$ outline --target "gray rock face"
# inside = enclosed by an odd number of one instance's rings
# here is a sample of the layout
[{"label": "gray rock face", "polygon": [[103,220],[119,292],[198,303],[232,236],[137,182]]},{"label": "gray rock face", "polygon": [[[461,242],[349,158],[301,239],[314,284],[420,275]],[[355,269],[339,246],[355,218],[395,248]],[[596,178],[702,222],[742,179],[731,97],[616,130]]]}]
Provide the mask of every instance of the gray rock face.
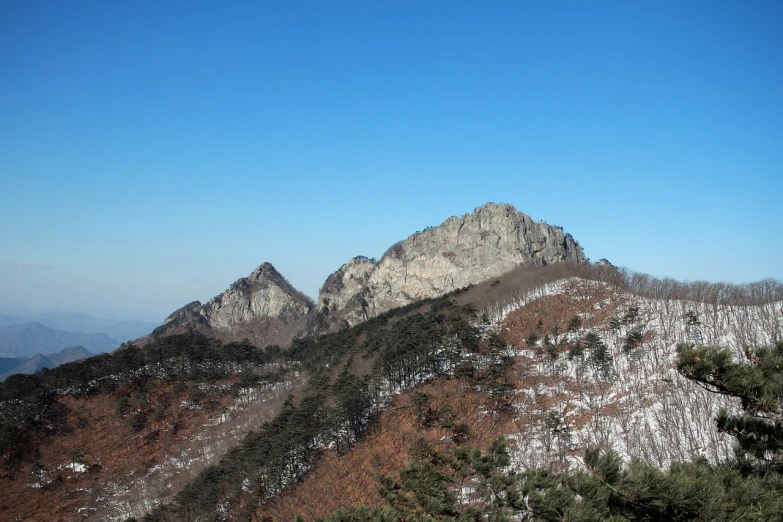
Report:
[{"label": "gray rock face", "polygon": [[266,343],[285,344],[298,335],[318,333],[353,325],[389,310],[424,298],[433,297],[503,274],[521,265],[541,265],[566,261],[585,262],[584,254],[577,242],[560,228],[536,221],[507,204],[489,203],[462,217],[451,217],[438,226],[415,234],[392,246],[378,262],[361,256],[352,259],[327,278],[320,292],[317,307],[304,295],[295,289],[267,262],[205,304],[195,301],[172,313],[152,335],[164,335],[197,329],[225,339],[249,338],[260,345]]},{"label": "gray rock face", "polygon": [[328,278],[319,293],[318,312],[329,318],[328,323],[352,325],[389,310],[424,298],[439,296],[459,288],[498,276],[522,265],[541,265],[566,261],[585,262],[584,253],[576,241],[558,227],[535,221],[508,204],[489,203],[462,217],[451,217],[438,226],[412,235],[391,247],[377,264],[364,257],[354,258]]},{"label": "gray rock face", "polygon": [[237,280],[229,289],[215,297],[205,304],[194,301],[172,313],[153,334],[166,334],[178,329],[206,328],[220,330],[229,330],[238,325],[243,325],[255,319],[271,319],[285,323],[292,322],[306,315],[313,306],[312,302],[288,283],[270,263],[264,263],[256,269],[247,277]]},{"label": "gray rock face", "polygon": [[154,330],[152,334],[157,334],[169,331],[179,326],[192,327],[198,324],[208,327],[208,322],[206,318],[200,314],[202,306],[201,301],[193,301],[178,309],[168,316],[162,325]]}]

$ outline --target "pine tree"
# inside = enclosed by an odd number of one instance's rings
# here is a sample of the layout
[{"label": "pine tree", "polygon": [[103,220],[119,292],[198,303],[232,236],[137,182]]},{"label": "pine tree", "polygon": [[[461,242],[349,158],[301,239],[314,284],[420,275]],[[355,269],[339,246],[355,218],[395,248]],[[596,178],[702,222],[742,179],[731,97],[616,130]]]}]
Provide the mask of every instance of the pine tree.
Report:
[{"label": "pine tree", "polygon": [[588,447],[584,456],[585,469],[563,472],[540,469],[528,470],[518,474],[508,470],[509,459],[505,439],[498,439],[484,452],[475,448],[457,447],[446,453],[420,451],[398,480],[388,476],[382,478],[380,491],[387,504],[371,508],[363,507],[335,513],[328,522],[378,521],[461,521],[488,520],[494,522],[517,520],[542,521],[740,521],[764,521],[783,520],[783,369],[783,341],[773,347],[745,350],[746,363],[735,361],[730,351],[723,348],[687,345],[678,345],[678,369],[683,375],[709,390],[740,399],[741,412],[721,411],[716,420],[719,429],[736,437],[738,444],[736,461],[711,465],[704,459],[674,464],[666,471],[636,460],[624,465],[616,453]]},{"label": "pine tree", "polygon": [[735,437],[738,441],[737,458],[741,464],[759,470],[783,473],[783,341],[778,341],[775,346],[744,350],[746,362],[736,362],[728,349],[709,346],[695,346],[685,344],[678,346],[679,363],[678,368],[682,374],[710,391],[738,398],[742,409],[739,413],[722,410],[716,418],[718,429]]}]

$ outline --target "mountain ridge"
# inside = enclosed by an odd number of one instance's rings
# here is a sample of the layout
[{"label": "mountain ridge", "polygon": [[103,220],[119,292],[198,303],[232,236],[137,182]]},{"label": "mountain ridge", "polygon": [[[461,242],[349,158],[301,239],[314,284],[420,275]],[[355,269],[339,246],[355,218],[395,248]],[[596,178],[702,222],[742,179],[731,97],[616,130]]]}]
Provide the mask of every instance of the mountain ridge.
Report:
[{"label": "mountain ridge", "polygon": [[[68,347],[56,352],[45,354],[39,353],[27,358],[12,358],[6,359],[6,363],[15,364],[2,373],[0,373],[0,382],[11,375],[22,373],[27,374],[34,373],[43,368],[52,369],[63,364],[76,361],[90,357],[94,355],[93,353],[81,346]],[[15,359],[16,363],[12,363]]]},{"label": "mountain ridge", "polygon": [[39,353],[49,353],[73,346],[83,346],[91,352],[96,353],[113,350],[119,343],[106,334],[73,332],[50,328],[39,322],[29,322],[0,328],[0,356],[13,357],[32,357]]},{"label": "mountain ridge", "polygon": [[314,306],[313,301],[295,288],[277,271],[271,263],[265,262],[255,269],[249,276],[238,279],[225,291],[204,304],[198,301],[194,301],[185,305],[168,316],[162,325],[153,331],[152,336],[158,336],[193,330],[221,332],[230,336],[252,337],[257,341],[267,342],[275,337],[274,333],[304,318]]},{"label": "mountain ridge", "polygon": [[204,304],[196,300],[174,311],[152,334],[158,336],[195,330],[220,334],[228,340],[238,340],[245,337],[264,343],[273,342],[284,345],[299,336],[326,332],[351,326],[387,311],[425,298],[438,297],[457,289],[499,276],[520,266],[535,266],[562,262],[585,263],[586,259],[579,243],[561,228],[533,219],[510,204],[490,202],[474,209],[472,213],[447,218],[440,225],[417,232],[391,246],[378,261],[364,256],[354,257],[329,276],[320,289],[317,303],[292,286],[270,263],[264,262],[248,276],[239,279],[225,291]]},{"label": "mountain ridge", "polygon": [[396,307],[405,305],[424,298],[440,296],[457,289],[499,276],[520,266],[532,266],[563,262],[584,263],[586,259],[578,242],[560,228],[536,221],[507,203],[499,204],[490,202],[461,217],[451,216],[439,225],[413,234],[391,246],[378,262],[360,256],[352,259],[327,278],[319,293],[318,312],[331,317],[325,322],[342,327],[352,325]]},{"label": "mountain ridge", "polygon": [[0,327],[12,326],[26,323],[37,322],[42,324],[48,328],[77,333],[98,333],[105,334],[112,338],[117,344],[149,334],[155,327],[159,326],[160,322],[155,322],[136,320],[119,320],[92,316],[84,313],[56,311],[48,311],[28,314],[0,314]]},{"label": "mountain ridge", "polygon": [[[716,445],[712,403],[671,373],[672,344],[689,340],[696,325],[707,342],[729,342],[742,358],[741,347],[780,338],[783,286],[770,280],[741,287],[660,280],[602,264],[557,263],[546,266],[527,266],[436,299],[425,299],[331,334],[296,339],[288,351],[243,342],[227,343],[198,334],[168,336],[33,376],[16,376],[0,388],[6,398],[23,397],[24,402],[3,401],[4,408],[21,408],[6,418],[32,423],[29,432],[13,425],[14,459],[0,474],[6,494],[0,502],[0,512],[40,519],[89,513],[93,519],[124,520],[148,516],[173,520],[240,517],[239,509],[256,509],[255,519],[290,520],[301,513],[307,521],[322,518],[337,508],[372,501],[378,474],[397,473],[417,439],[443,445],[487,443],[490,436],[505,435],[518,466],[571,465],[579,443],[614,443],[667,464],[674,457],[702,454],[701,440],[710,440],[710,455],[720,458],[728,447]],[[353,460],[330,471],[331,464],[360,440],[367,427],[371,461]],[[233,488],[232,484],[260,484],[257,492]],[[656,399],[665,400],[666,408],[655,408]],[[391,419],[374,420],[389,410]],[[689,425],[696,418],[699,432]],[[263,498],[261,505],[245,504]],[[39,398],[50,400],[40,408]]]}]

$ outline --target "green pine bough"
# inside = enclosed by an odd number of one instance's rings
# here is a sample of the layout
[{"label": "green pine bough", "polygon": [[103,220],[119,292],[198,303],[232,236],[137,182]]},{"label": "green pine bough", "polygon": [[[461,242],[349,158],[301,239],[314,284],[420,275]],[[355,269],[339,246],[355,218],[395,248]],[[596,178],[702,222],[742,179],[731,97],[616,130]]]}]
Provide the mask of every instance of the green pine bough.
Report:
[{"label": "green pine bough", "polygon": [[678,369],[684,376],[708,390],[739,399],[737,411],[722,410],[716,418],[718,429],[736,438],[737,448],[735,458],[719,464],[712,464],[703,459],[673,464],[667,471],[637,460],[624,465],[617,453],[589,447],[584,454],[584,469],[562,472],[536,468],[517,473],[508,468],[510,460],[505,440],[499,437],[485,450],[457,447],[443,454],[430,448],[423,455],[420,447],[416,459],[396,477],[381,476],[379,490],[384,500],[384,505],[338,511],[327,518],[326,522],[456,521],[461,522],[485,520],[496,522],[524,520],[529,521],[774,521],[783,519],[783,341],[774,346],[744,350],[744,360],[737,361],[729,349],[685,344],[678,345]]}]

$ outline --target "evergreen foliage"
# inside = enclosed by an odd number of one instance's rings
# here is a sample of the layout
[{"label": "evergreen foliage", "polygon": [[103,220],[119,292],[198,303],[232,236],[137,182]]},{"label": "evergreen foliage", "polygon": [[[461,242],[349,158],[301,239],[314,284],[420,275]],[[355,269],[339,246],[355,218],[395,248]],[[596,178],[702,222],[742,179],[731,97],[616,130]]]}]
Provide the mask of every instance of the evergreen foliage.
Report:
[{"label": "evergreen foliage", "polygon": [[[17,374],[8,377],[0,386],[0,464],[10,470],[16,469],[35,452],[33,431],[38,430],[50,435],[69,428],[64,423],[68,411],[56,397],[61,394],[91,395],[112,392],[120,383],[130,390],[142,391],[155,379],[176,383],[213,381],[233,374],[240,370],[252,375],[252,370],[280,358],[279,350],[260,350],[247,341],[226,344],[200,334],[194,333],[185,335],[174,335],[156,340],[143,347],[126,344],[110,354],[103,354],[49,369],[44,368],[33,374]],[[137,432],[146,426],[147,412],[140,412],[129,420],[129,426]],[[117,414],[122,417],[129,413],[130,407],[127,398],[119,397],[117,405]],[[265,375],[266,380],[274,379],[276,375]]]},{"label": "evergreen foliage", "polygon": [[513,487],[515,475],[503,472],[510,462],[504,438],[494,440],[485,452],[476,448],[456,447],[453,451],[442,453],[429,448],[401,472],[398,481],[389,475],[381,477],[380,492],[387,504],[370,508],[362,507],[339,511],[328,518],[326,522],[351,522],[360,520],[377,522],[404,521],[432,522],[442,520],[465,522],[483,520],[499,521],[507,520],[508,506],[518,505],[522,501]]},{"label": "evergreen foliage", "polygon": [[721,411],[716,421],[719,429],[734,436],[738,440],[737,459],[713,465],[703,459],[673,464],[667,471],[635,460],[624,465],[617,453],[589,447],[584,453],[584,469],[573,471],[527,470],[518,474],[508,469],[509,460],[505,439],[496,439],[484,453],[476,448],[457,447],[446,453],[416,451],[412,463],[402,471],[398,479],[388,476],[381,477],[379,490],[386,503],[382,506],[354,508],[333,513],[325,522],[351,522],[361,520],[377,522],[404,521],[562,521],[762,521],[783,520],[783,429],[780,424],[783,401],[783,342],[771,347],[745,350],[746,362],[736,362],[728,349],[680,344],[678,369],[683,375],[710,390],[738,398],[742,412]]},{"label": "evergreen foliage", "polygon": [[631,352],[641,344],[643,340],[643,336],[641,332],[635,331],[631,331],[625,336],[622,348],[625,353]]},{"label": "evergreen foliage", "polygon": [[574,315],[570,320],[566,330],[569,332],[575,332],[579,330],[582,326],[582,322],[578,315]]},{"label": "evergreen foliage", "polygon": [[721,411],[716,419],[718,429],[735,437],[738,441],[737,456],[741,463],[752,468],[783,473],[783,341],[778,341],[775,346],[744,350],[746,362],[735,362],[732,353],[724,348],[683,344],[678,346],[679,363],[678,368],[685,376],[711,391],[738,398],[741,405],[741,412]]},{"label": "evergreen foliage", "polygon": [[[309,394],[299,401],[289,399],[278,417],[248,435],[216,464],[207,469],[176,495],[172,503],[158,508],[143,519],[149,522],[161,520],[211,520],[217,517],[240,518],[299,480],[313,466],[324,447],[332,446],[339,451],[357,440],[372,426],[375,417],[388,399],[388,390],[399,391],[415,386],[440,375],[447,375],[479,356],[498,362],[493,350],[501,343],[492,337],[484,339],[472,325],[477,314],[472,305],[458,306],[450,295],[437,299],[431,299],[391,311],[346,330],[318,337],[297,339],[285,356],[307,371],[310,384]],[[417,400],[423,422],[452,422],[446,411],[436,412],[430,407],[428,398],[422,394]],[[424,486],[432,470],[428,468],[409,473],[409,484]],[[439,501],[447,509],[452,494],[443,486],[438,492],[435,484],[432,495],[443,494]],[[355,368],[360,362],[365,372],[357,372]],[[393,495],[391,484],[388,495]]]}]

